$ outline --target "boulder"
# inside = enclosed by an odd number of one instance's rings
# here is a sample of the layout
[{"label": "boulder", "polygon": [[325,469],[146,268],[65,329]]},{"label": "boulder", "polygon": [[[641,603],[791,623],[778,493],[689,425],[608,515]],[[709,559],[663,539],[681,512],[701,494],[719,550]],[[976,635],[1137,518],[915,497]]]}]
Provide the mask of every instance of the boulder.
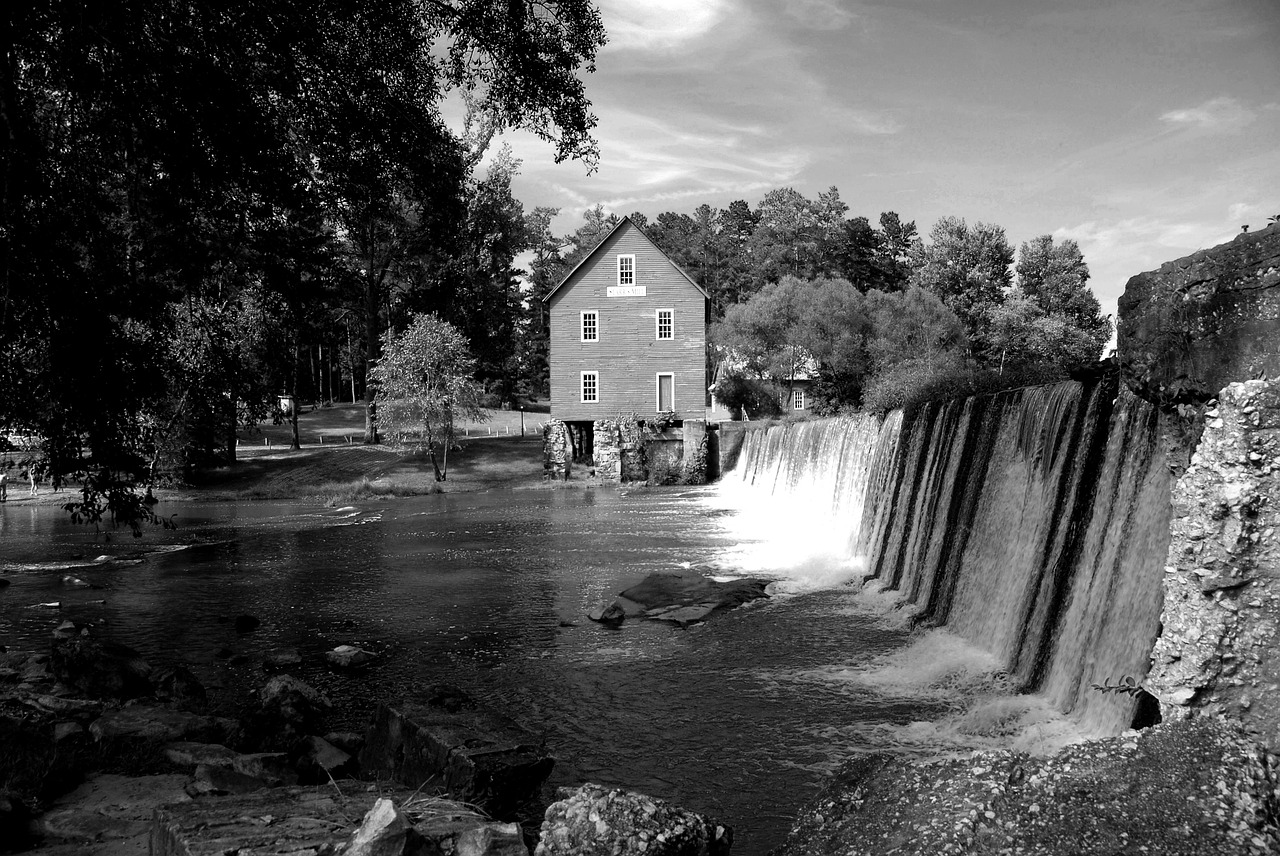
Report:
[{"label": "boulder", "polygon": [[1155,402],[1201,401],[1214,397],[1226,384],[1266,375],[1280,376],[1280,223],[1267,228],[1239,235],[1232,241],[1165,264],[1157,270],[1132,276],[1119,300],[1118,352],[1126,384],[1141,396]]},{"label": "boulder", "polygon": [[146,705],[136,704],[108,711],[90,725],[89,731],[97,741],[116,741],[127,740],[166,743],[181,741],[217,742],[224,738],[226,730],[223,723],[213,717]]},{"label": "boulder", "polygon": [[[346,856],[392,853],[396,856],[527,856],[518,825],[492,822],[464,805],[441,799],[422,799],[410,791],[344,780],[330,786],[277,788],[246,794],[163,805],[156,809],[150,830],[149,851],[154,856],[222,856],[229,853],[292,854],[342,854]],[[359,825],[347,819],[363,817]]]},{"label": "boulder", "polygon": [[97,698],[128,699],[151,695],[153,690],[151,679],[153,670],[138,652],[126,646],[94,638],[85,628],[76,635],[65,638],[54,636],[49,664],[52,673],[59,681],[76,691]]},{"label": "boulder", "polygon": [[560,789],[559,800],[547,808],[535,856],[583,856],[600,853],[621,856],[716,856],[730,853],[733,830],[706,817],[638,793],[587,784],[575,789]]},{"label": "boulder", "polygon": [[106,851],[121,853],[145,853],[154,811],[158,805],[190,801],[183,789],[184,777],[179,775],[161,775],[133,777],[111,774],[99,774],[89,778],[77,788],[57,798],[39,821],[39,832],[45,839],[45,846],[60,843],[77,853]]},{"label": "boulder", "polygon": [[185,666],[175,666],[164,668],[155,673],[152,679],[155,698],[170,702],[187,709],[197,709],[205,707],[207,703],[207,694],[204,686]]},{"label": "boulder", "polygon": [[355,757],[334,746],[321,737],[312,735],[304,737],[295,745],[293,753],[297,760],[295,766],[303,783],[323,783],[333,779],[342,778],[355,773]]},{"label": "boulder", "polygon": [[192,796],[202,796],[252,793],[270,787],[264,779],[242,773],[228,766],[200,764],[196,768],[193,775],[193,781],[186,786],[186,793]]},{"label": "boulder", "polygon": [[424,793],[444,793],[454,799],[465,801],[500,819],[510,819],[523,806],[536,799],[538,791],[555,764],[545,751],[544,741],[509,720],[486,711],[448,702],[455,697],[446,693],[438,704],[407,702],[378,705],[359,759],[363,775],[396,781],[412,788],[422,788]]},{"label": "boulder", "polygon": [[297,784],[297,776],[287,754],[282,752],[270,752],[241,754],[223,745],[184,741],[169,744],[164,747],[164,754],[169,761],[177,766],[194,770],[200,766],[227,768],[241,774],[261,780],[271,787]]},{"label": "boulder", "polygon": [[616,601],[627,617],[647,617],[684,623],[704,619],[715,612],[734,607],[755,599],[767,597],[767,581],[749,578],[721,582],[710,579],[693,570],[650,574],[642,582],[623,591]]},{"label": "boulder", "polygon": [[590,620],[606,624],[620,624],[626,617],[626,613],[622,606],[615,602],[605,605],[599,605],[588,611],[587,615]]},{"label": "boulder", "polygon": [[341,645],[326,653],[326,660],[330,666],[340,669],[354,669],[362,667],[376,659],[376,655],[366,650],[350,645]]},{"label": "boulder", "polygon": [[288,674],[273,676],[259,691],[260,705],[246,716],[243,725],[244,736],[251,746],[266,747],[288,747],[303,736],[318,731],[321,719],[332,706],[328,698],[302,681]]},{"label": "boulder", "polygon": [[281,648],[270,651],[264,657],[264,667],[271,670],[283,670],[297,666],[302,663],[302,657],[299,651],[293,648]]},{"label": "boulder", "polygon": [[949,853],[1032,853],[1048,856],[1105,853],[1192,856],[1276,853],[1280,845],[1275,813],[1274,770],[1264,750],[1225,721],[1165,723],[1139,732],[1075,744],[1048,758],[1013,752],[978,752],[969,757],[922,761],[904,756],[872,755],[853,760],[840,769],[815,801],[801,811],[790,835],[773,856],[808,856],[817,852],[872,856]]},{"label": "boulder", "polygon": [[85,732],[84,726],[77,722],[59,722],[54,724],[53,737],[54,743],[61,743],[64,741],[82,736]]},{"label": "boulder", "polygon": [[352,836],[343,852],[345,856],[403,856],[409,843],[410,824],[390,799],[382,798],[376,801]]},{"label": "boulder", "polygon": [[358,755],[364,744],[364,735],[354,732],[329,732],[323,736],[326,741],[345,752],[354,756]]}]

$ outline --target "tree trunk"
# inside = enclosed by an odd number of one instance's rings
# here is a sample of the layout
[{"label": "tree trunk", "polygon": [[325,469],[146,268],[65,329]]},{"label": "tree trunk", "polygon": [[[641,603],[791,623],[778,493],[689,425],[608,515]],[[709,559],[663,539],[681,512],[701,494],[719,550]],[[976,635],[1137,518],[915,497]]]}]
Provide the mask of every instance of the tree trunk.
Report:
[{"label": "tree trunk", "polygon": [[368,382],[369,373],[376,363],[380,354],[380,298],[378,284],[378,274],[371,263],[366,273],[365,292],[365,366],[366,370],[365,401],[366,414],[364,444],[375,445],[379,442],[376,417],[376,408],[372,386]]},{"label": "tree trunk", "polygon": [[290,411],[291,437],[291,449],[296,450],[301,449],[298,423],[298,413],[300,405],[299,394],[300,385],[299,381],[300,373],[298,369],[299,357],[295,334],[294,363],[294,371],[292,377],[292,399]]}]

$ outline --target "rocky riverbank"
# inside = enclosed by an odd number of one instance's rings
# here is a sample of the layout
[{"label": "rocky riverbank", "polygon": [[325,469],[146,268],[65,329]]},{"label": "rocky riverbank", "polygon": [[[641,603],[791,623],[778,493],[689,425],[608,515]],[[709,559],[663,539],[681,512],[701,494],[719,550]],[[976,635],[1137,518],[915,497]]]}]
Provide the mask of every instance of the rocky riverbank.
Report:
[{"label": "rocky riverbank", "polygon": [[1076,744],[1051,757],[1041,758],[1010,752],[981,752],[965,758],[921,760],[874,754],[847,764],[834,777],[821,796],[803,811],[788,841],[773,856],[804,856],[841,853],[850,856],[909,856],[913,854],[1160,854],[1164,856],[1239,856],[1280,852],[1280,794],[1277,759],[1225,720],[1200,719]]},{"label": "rocky riverbank", "polygon": [[[91,628],[65,622],[53,633],[49,652],[0,652],[0,851],[64,854],[187,856],[249,851],[290,854],[520,856],[535,848],[546,856],[588,853],[704,854],[728,853],[731,831],[724,825],[641,795],[589,786],[550,794],[545,783],[554,763],[541,739],[450,686],[428,687],[410,699],[380,705],[364,734],[325,731],[331,703],[322,693],[286,672],[269,677],[237,718],[210,715],[205,689],[185,668],[155,669],[132,650],[98,637]],[[338,646],[327,659],[331,669],[359,668],[350,646]],[[286,669],[295,659],[283,654],[272,663]]]}]

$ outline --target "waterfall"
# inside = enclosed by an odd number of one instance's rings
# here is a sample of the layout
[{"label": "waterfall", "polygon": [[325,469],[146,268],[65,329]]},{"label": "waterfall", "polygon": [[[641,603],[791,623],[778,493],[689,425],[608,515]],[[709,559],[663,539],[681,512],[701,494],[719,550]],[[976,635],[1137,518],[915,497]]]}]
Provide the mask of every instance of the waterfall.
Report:
[{"label": "waterfall", "polygon": [[727,475],[790,505],[827,509],[850,559],[902,601],[924,624],[940,626],[994,655],[1018,688],[1039,694],[1090,733],[1112,733],[1130,725],[1136,701],[1129,695],[1099,693],[1092,685],[1145,676],[1159,621],[1162,571],[1168,537],[1168,481],[1155,410],[1106,379],[1086,384],[1070,382],[927,404],[908,414],[894,412],[881,423],[868,417],[805,422],[750,433],[745,441],[738,469]]}]

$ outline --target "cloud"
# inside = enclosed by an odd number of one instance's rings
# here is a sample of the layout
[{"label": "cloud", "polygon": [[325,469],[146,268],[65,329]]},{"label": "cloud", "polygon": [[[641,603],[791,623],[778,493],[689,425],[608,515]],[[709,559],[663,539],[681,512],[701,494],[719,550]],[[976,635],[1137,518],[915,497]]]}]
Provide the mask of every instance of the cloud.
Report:
[{"label": "cloud", "polygon": [[1161,115],[1160,120],[1170,127],[1194,129],[1222,133],[1227,133],[1237,131],[1253,122],[1258,114],[1243,105],[1235,98],[1220,96],[1209,100],[1198,106],[1172,110]]},{"label": "cloud", "polygon": [[856,20],[857,16],[847,9],[842,8],[838,0],[789,0],[785,5],[786,13],[806,28],[821,31],[844,29]]},{"label": "cloud", "polygon": [[1216,244],[1230,237],[1230,230],[1224,238],[1221,224],[1209,224],[1198,222],[1171,221],[1149,216],[1140,216],[1114,221],[1088,221],[1072,227],[1063,227],[1054,232],[1055,238],[1072,238],[1083,246],[1089,245],[1099,250],[1120,247],[1157,247],[1182,250],[1191,250]]},{"label": "cloud", "polygon": [[669,50],[710,32],[724,17],[728,4],[725,0],[645,0],[638,2],[631,0],[602,0],[601,12],[609,40],[606,50],[622,51],[627,50]]}]

